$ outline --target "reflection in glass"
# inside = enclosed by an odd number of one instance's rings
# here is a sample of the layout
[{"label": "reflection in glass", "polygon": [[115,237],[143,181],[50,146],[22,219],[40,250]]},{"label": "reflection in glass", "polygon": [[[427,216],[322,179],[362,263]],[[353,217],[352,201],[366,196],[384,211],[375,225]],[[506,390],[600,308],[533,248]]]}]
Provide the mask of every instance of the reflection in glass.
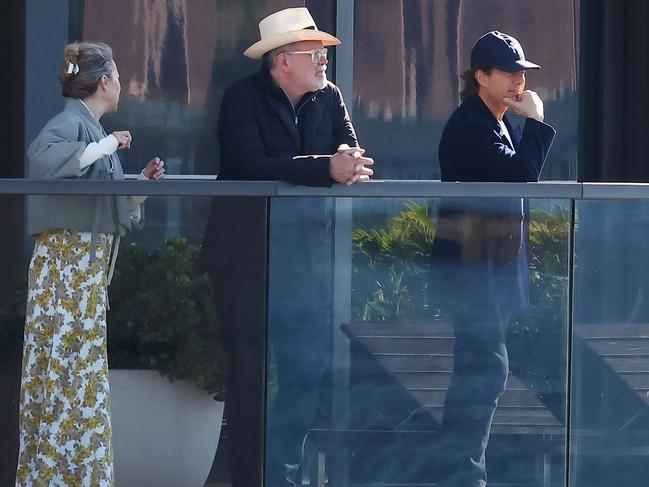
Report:
[{"label": "reflection in glass", "polygon": [[648,273],[648,204],[643,201],[579,201],[577,205],[578,225],[575,237],[575,289],[572,373],[571,444],[572,456],[570,486],[588,485],[596,487],[613,485],[644,486],[649,472],[646,460],[649,432],[649,308],[646,297],[649,288]]},{"label": "reflection in glass", "polygon": [[294,481],[304,472],[303,466],[304,444],[309,428],[319,425],[325,427],[330,424],[331,404],[330,378],[333,340],[332,325],[332,264],[333,242],[332,238],[333,200],[328,198],[287,198],[273,200],[271,205],[269,247],[268,330],[270,362],[267,367],[268,378],[274,381],[268,385],[267,414],[266,480],[269,485],[285,486],[288,478]]},{"label": "reflection in glass", "polygon": [[[513,319],[524,317],[529,306],[529,283],[528,218],[520,211],[528,204],[520,199],[493,198],[487,201],[465,200],[443,200],[438,210],[436,234],[432,255],[432,280],[431,293],[437,297],[443,317],[449,320],[453,328],[453,370],[445,397],[438,456],[442,486],[482,486],[486,484],[488,470],[485,455],[492,427],[504,427],[503,434],[517,434],[519,428],[530,427],[538,429],[537,434],[543,434],[541,426],[558,429],[560,423],[533,397],[525,397],[520,392],[521,383],[515,377],[509,377],[509,357],[506,339]],[[515,400],[506,397],[507,386],[520,394]],[[561,307],[556,307],[557,317],[548,316],[556,321],[561,314]],[[506,428],[510,423],[517,423],[517,428]],[[559,257],[567,257],[565,250]],[[497,408],[501,398],[504,404]]]},{"label": "reflection in glass", "polygon": [[514,35],[527,49],[526,56],[538,61],[544,68],[528,78],[528,88],[539,92],[546,105],[545,111],[548,123],[557,128],[558,135],[542,179],[575,179],[577,140],[577,60],[579,0],[553,0],[541,3],[534,0],[523,0],[515,3],[499,0],[486,2],[479,0],[410,0],[406,2],[394,0],[357,0],[355,4],[354,27],[354,94],[353,119],[361,143],[376,160],[384,162],[375,166],[378,177],[398,179],[439,179],[437,149],[444,123],[458,104],[459,75],[468,68],[470,50],[477,39],[484,33],[495,29]]},{"label": "reflection in glass", "polygon": [[[496,313],[516,300],[516,285],[507,287],[506,271],[492,274],[493,294],[484,294],[488,284],[474,266],[438,279],[445,266],[431,257],[440,223],[436,216],[441,201],[355,200],[352,213],[341,213],[335,200],[336,226],[317,230],[317,237],[304,240],[305,233],[296,233],[295,245],[280,237],[288,226],[313,231],[292,212],[273,201],[271,212],[269,315],[269,340],[275,351],[269,371],[270,400],[278,401],[284,384],[295,384],[310,370],[317,370],[316,390],[295,387],[292,402],[283,403],[284,429],[273,426],[273,402],[269,416],[267,462],[295,458],[296,447],[300,457],[281,473],[298,480],[315,482],[326,478],[331,485],[370,484],[433,484],[448,474],[449,468],[443,454],[451,450],[447,440],[462,437],[443,432],[442,426],[452,414],[447,393],[459,352],[470,366],[483,351],[470,339],[466,348],[458,347],[458,326],[453,327],[448,315],[474,317],[466,322],[485,325],[490,308]],[[565,201],[545,201],[531,203],[528,279],[529,312],[516,317],[505,330],[509,353],[509,368],[503,370],[508,383],[496,410],[488,455],[489,482],[536,483],[546,479],[559,485],[564,475],[568,243],[570,215]],[[332,317],[340,315],[335,292],[344,284],[333,281],[333,293],[319,280],[328,267],[330,276],[340,276],[340,269],[348,269],[351,282],[351,322],[333,321]],[[455,200],[458,209],[493,209],[494,200]],[[476,243],[492,244],[500,237],[495,224]],[[300,418],[301,430],[290,436],[287,418]],[[486,382],[479,379],[468,398],[460,398],[474,403],[479,390]],[[273,312],[287,303],[286,295],[292,299],[291,315]],[[482,337],[488,326],[468,327]],[[351,243],[352,261],[346,260],[344,248]],[[315,406],[308,409],[302,406],[308,397]],[[354,230],[350,234],[342,232],[348,222]],[[473,435],[463,422],[462,432]],[[482,271],[488,263],[478,258]],[[491,249],[502,253],[505,246]],[[278,345],[287,349],[276,353]]]}]

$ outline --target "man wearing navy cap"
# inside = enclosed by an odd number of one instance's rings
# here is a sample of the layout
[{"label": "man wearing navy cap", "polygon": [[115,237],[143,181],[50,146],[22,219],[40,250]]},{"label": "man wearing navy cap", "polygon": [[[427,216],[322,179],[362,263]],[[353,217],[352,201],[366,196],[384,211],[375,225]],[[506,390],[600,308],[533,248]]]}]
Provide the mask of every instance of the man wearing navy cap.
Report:
[{"label": "man wearing navy cap", "polygon": [[[544,122],[543,103],[536,93],[525,89],[526,70],[540,69],[539,65],[526,60],[520,43],[513,37],[493,30],[481,37],[476,43],[471,53],[471,68],[463,76],[465,87],[461,94],[462,105],[452,114],[445,128],[439,146],[439,157],[442,181],[491,181],[520,182],[537,181],[556,131]],[[505,114],[511,106],[517,113],[527,118],[521,134],[513,129]]]},{"label": "man wearing navy cap", "polygon": [[[431,287],[442,311],[452,322],[455,336],[453,372],[445,400],[438,459],[442,466],[439,485],[451,487],[484,487],[487,481],[485,453],[498,400],[505,390],[509,366],[505,337],[511,317],[528,309],[527,206],[521,198],[447,199],[440,204],[432,263],[433,280]],[[495,31],[482,35],[471,51],[471,68],[463,76],[465,85],[461,95],[462,102],[447,122],[439,144],[439,159],[442,181],[501,182],[530,182],[538,180],[556,131],[544,122],[543,104],[537,93],[525,89],[525,70],[540,69],[539,65],[526,60],[520,43],[514,37]],[[512,126],[505,115],[509,107],[526,118],[522,131]]]}]

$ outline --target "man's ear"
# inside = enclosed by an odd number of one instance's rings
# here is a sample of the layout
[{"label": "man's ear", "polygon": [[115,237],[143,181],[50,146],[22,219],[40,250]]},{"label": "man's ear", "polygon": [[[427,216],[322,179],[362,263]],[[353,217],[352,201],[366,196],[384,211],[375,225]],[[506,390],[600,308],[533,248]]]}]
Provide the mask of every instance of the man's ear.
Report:
[{"label": "man's ear", "polygon": [[476,80],[479,85],[483,87],[486,86],[486,78],[489,76],[485,72],[479,69],[477,69],[474,74]]},{"label": "man's ear", "polygon": [[277,64],[280,69],[285,72],[288,68],[289,61],[288,63],[288,61],[289,55],[285,53],[281,53],[277,55]]}]

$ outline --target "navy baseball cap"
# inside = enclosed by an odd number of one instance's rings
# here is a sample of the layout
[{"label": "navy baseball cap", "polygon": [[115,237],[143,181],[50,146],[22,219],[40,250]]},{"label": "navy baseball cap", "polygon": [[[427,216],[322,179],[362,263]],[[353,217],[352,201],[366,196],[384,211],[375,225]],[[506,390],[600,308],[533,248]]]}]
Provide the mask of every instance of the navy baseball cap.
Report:
[{"label": "navy baseball cap", "polygon": [[478,39],[471,52],[471,68],[479,68],[485,66],[490,66],[502,71],[509,72],[513,72],[532,69],[540,69],[539,65],[526,60],[521,44],[512,36],[496,31],[491,31]]}]

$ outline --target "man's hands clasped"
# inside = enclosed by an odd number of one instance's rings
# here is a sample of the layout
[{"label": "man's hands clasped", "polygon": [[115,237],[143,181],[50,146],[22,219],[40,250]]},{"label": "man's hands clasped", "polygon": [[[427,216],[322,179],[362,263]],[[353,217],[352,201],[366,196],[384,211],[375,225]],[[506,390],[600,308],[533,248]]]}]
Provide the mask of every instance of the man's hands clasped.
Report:
[{"label": "man's hands clasped", "polygon": [[368,181],[373,174],[373,170],[364,166],[369,166],[374,164],[374,160],[368,157],[364,157],[365,149],[354,147],[350,148],[347,144],[343,144],[338,147],[337,152],[331,157],[329,168],[331,177],[335,182],[349,185],[361,182]]}]

